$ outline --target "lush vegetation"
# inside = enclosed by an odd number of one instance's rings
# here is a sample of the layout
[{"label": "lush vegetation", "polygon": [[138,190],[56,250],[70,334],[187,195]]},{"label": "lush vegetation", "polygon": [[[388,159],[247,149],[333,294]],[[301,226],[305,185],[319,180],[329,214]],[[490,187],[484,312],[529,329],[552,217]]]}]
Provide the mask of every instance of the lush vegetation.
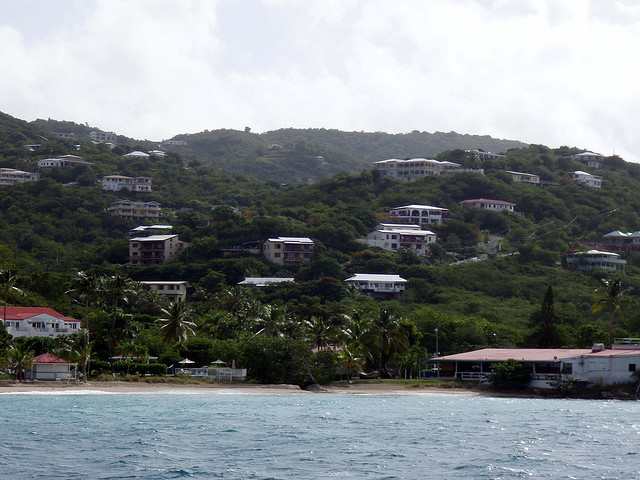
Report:
[{"label": "lush vegetation", "polygon": [[[627,253],[627,271],[617,284],[625,293],[616,306],[592,307],[603,299],[602,280],[614,282],[605,271],[569,272],[562,265],[564,251],[594,247],[603,234],[613,230],[636,231],[640,223],[640,167],[616,157],[607,157],[602,191],[574,184],[569,173],[586,167],[570,159],[576,148],[551,149],[538,145],[511,148],[502,159],[480,162],[451,147],[437,157],[485,170],[486,175],[464,174],[430,177],[407,183],[378,176],[361,162],[378,158],[432,155],[418,147],[426,135],[346,134],[330,131],[281,131],[258,135],[245,132],[209,132],[188,138],[189,145],[209,151],[215,162],[198,158],[194,150],[141,160],[126,160],[123,153],[152,146],[126,139],[114,148],[81,140],[62,140],[47,133],[66,126],[44,121],[30,124],[0,116],[0,166],[34,170],[38,159],[64,154],[81,155],[94,165],[67,170],[43,169],[41,180],[0,189],[0,261],[5,305],[49,306],[64,314],[83,319],[90,338],[69,339],[74,345],[34,339],[9,339],[0,326],[0,348],[5,364],[16,364],[46,350],[85,360],[91,372],[127,371],[127,366],[104,366],[115,352],[138,357],[157,356],[160,364],[170,366],[187,356],[203,366],[219,359],[248,368],[251,378],[262,382],[307,383],[373,371],[382,376],[415,376],[435,350],[435,328],[439,333],[439,351],[445,354],[488,346],[586,346],[615,337],[640,336],[640,315],[632,308],[640,294],[639,257]],[[130,268],[123,267],[128,251],[127,232],[138,224],[107,215],[105,206],[119,198],[156,200],[162,204],[163,219],[189,245],[176,260],[160,265]],[[410,203],[431,204],[451,209],[452,219],[434,229],[439,239],[427,258],[404,251],[386,252],[359,242],[393,207]],[[279,235],[309,236],[317,243],[314,264],[297,268],[277,266],[241,250],[225,257],[227,249]],[[397,273],[410,281],[401,297],[378,302],[346,287],[343,279],[355,273]],[[188,308],[181,310],[139,290],[138,280],[187,280],[190,285]],[[283,172],[295,161],[303,172],[311,156],[332,176],[312,184],[291,184],[282,172],[281,181],[258,181],[265,170]],[[96,182],[102,175],[152,176],[152,193],[104,192]],[[515,202],[517,213],[499,213],[459,207],[458,201],[481,197]],[[234,286],[246,276],[295,276],[296,283],[250,290]],[[555,185],[544,187],[514,183],[504,171],[508,169],[535,173]],[[477,137],[468,137],[464,148],[487,148]],[[212,167],[225,163],[235,174]],[[283,143],[283,149],[267,149],[270,143]],[[455,264],[476,256],[482,261]],[[92,293],[81,285],[89,277]],[[141,371],[139,366],[128,365],[129,373]],[[41,144],[34,152],[24,144]],[[264,165],[255,159],[270,158]]]}]

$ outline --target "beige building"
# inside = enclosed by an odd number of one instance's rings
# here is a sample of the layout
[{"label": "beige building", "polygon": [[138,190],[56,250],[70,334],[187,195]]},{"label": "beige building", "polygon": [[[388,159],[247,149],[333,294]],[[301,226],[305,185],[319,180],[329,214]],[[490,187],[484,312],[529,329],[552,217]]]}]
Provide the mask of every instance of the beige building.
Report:
[{"label": "beige building", "polygon": [[102,178],[100,181],[103,190],[118,192],[124,190],[132,192],[139,192],[146,193],[151,192],[151,185],[152,181],[150,177],[146,177],[142,176],[138,177],[131,177],[119,175],[110,175]]},{"label": "beige building", "polygon": [[154,201],[146,202],[125,200],[121,200],[110,204],[107,208],[107,212],[112,215],[132,220],[152,219],[158,219],[160,215],[160,203]]},{"label": "beige building", "polygon": [[3,187],[13,185],[17,183],[22,183],[32,181],[36,181],[40,179],[39,174],[15,169],[11,168],[0,168],[0,187]]},{"label": "beige building", "polygon": [[143,281],[139,283],[147,286],[151,291],[155,291],[160,296],[167,299],[172,302],[182,302],[186,300],[187,288],[189,284],[185,281]]},{"label": "beige building", "polygon": [[263,254],[271,262],[281,265],[297,266],[310,264],[313,260],[314,248],[314,243],[310,238],[304,237],[279,237],[267,239],[263,246]]},{"label": "beige building", "polygon": [[148,237],[138,237],[130,239],[129,244],[129,257],[127,266],[139,266],[166,263],[165,262],[176,258],[178,254],[185,246],[184,242],[180,241],[177,235],[153,235]]},{"label": "beige building", "polygon": [[512,179],[512,180],[516,182],[523,183],[538,185],[540,184],[540,177],[537,175],[528,173],[513,171],[506,171]]},{"label": "beige building", "polygon": [[394,222],[405,224],[415,224],[419,225],[430,224],[442,224],[443,221],[450,218],[450,211],[445,208],[428,205],[411,204],[413,205],[398,206],[388,211]]}]

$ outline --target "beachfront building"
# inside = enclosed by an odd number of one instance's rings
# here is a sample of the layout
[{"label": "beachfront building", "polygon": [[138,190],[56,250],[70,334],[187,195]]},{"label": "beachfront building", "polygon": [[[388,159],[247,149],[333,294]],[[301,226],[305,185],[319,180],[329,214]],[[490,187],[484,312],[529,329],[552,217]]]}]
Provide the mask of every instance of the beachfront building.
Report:
[{"label": "beachfront building", "polygon": [[179,253],[185,248],[185,243],[179,240],[178,235],[153,235],[146,237],[136,237],[129,240],[129,249],[128,266],[140,266],[157,264],[161,264],[176,258]]},{"label": "beachfront building", "polygon": [[94,164],[87,161],[82,157],[73,155],[64,155],[53,158],[49,158],[40,160],[37,163],[38,169],[45,168],[53,168],[70,169],[77,166],[91,166]]},{"label": "beachfront building", "polygon": [[474,159],[482,161],[489,160],[494,160],[498,159],[505,158],[505,155],[498,154],[477,150],[465,150],[466,154]]},{"label": "beachfront building", "polygon": [[506,348],[489,348],[434,358],[433,361],[439,364],[440,377],[486,382],[494,365],[514,359],[529,366],[532,380],[530,386],[538,388],[552,388],[554,382],[570,379],[600,385],[606,385],[634,381],[636,371],[640,371],[640,346],[636,343],[639,339],[617,339],[611,349],[605,349],[602,344],[596,344],[590,349],[528,349]]},{"label": "beachfront building", "polygon": [[433,159],[419,158],[409,159],[410,160],[391,159],[374,162],[374,169],[380,176],[406,180],[412,180],[428,176],[470,172],[484,174],[483,169],[469,169],[463,168],[460,164],[447,161],[440,161]]},{"label": "beachfront building", "polygon": [[460,205],[465,206],[470,206],[476,208],[485,210],[498,211],[508,211],[513,212],[516,204],[505,201],[480,198],[478,199],[470,199],[459,202]]},{"label": "beachfront building", "polygon": [[146,193],[151,192],[151,187],[152,181],[150,177],[143,176],[137,177],[131,177],[119,175],[110,175],[102,178],[100,181],[103,190],[116,192],[124,190],[131,192],[139,192]]},{"label": "beachfront building", "polygon": [[109,205],[106,210],[110,215],[119,217],[130,220],[155,220],[159,218],[160,214],[160,203],[153,201],[148,202],[125,200],[120,200]]},{"label": "beachfront building", "polygon": [[13,185],[19,183],[29,182],[32,181],[36,181],[40,179],[40,175],[37,173],[35,173],[19,170],[12,168],[0,168],[0,188]]},{"label": "beachfront building", "polygon": [[572,155],[572,159],[580,162],[586,165],[591,168],[601,169],[604,165],[604,156],[593,152],[586,151],[579,154]]},{"label": "beachfront building", "polygon": [[182,302],[186,300],[187,292],[188,282],[184,281],[141,281],[140,283],[145,286],[150,290],[156,292],[161,297],[172,302]]},{"label": "beachfront building", "polygon": [[568,270],[577,271],[583,271],[597,268],[612,271],[619,271],[624,272],[627,262],[616,253],[594,250],[590,250],[586,252],[576,252],[570,251],[566,253],[565,257]]},{"label": "beachfront building", "polygon": [[410,249],[421,255],[428,255],[429,251],[429,245],[436,242],[436,234],[428,230],[422,230],[419,225],[401,224],[389,224],[383,223],[376,226],[374,230],[367,235],[366,243],[370,246],[379,248],[389,251],[396,251],[403,248]]},{"label": "beachfront building", "polygon": [[600,190],[602,183],[602,177],[591,174],[587,172],[581,171],[576,171],[572,173],[572,177],[576,184],[589,186]]},{"label": "beachfront building", "polygon": [[450,218],[450,211],[445,208],[427,205],[412,204],[393,208],[394,209],[389,210],[389,214],[392,218],[394,222],[404,224],[430,225],[437,224],[442,224],[444,220]]},{"label": "beachfront building", "polygon": [[640,231],[630,232],[613,231],[604,235],[603,238],[603,245],[606,249],[625,252],[636,252],[640,251]]},{"label": "beachfront building", "polygon": [[263,243],[263,253],[266,259],[276,264],[281,265],[296,266],[307,265],[312,262],[314,253],[314,243],[310,238],[304,237],[278,237],[269,239]]},{"label": "beachfront building", "polygon": [[14,337],[47,337],[54,338],[61,335],[77,333],[81,330],[80,325],[80,320],[64,316],[50,308],[42,307],[30,307],[0,306],[0,316],[2,316],[4,325],[7,332]]},{"label": "beachfront building", "polygon": [[55,381],[76,379],[75,372],[76,363],[67,361],[49,353],[45,353],[34,357],[32,362],[30,371],[27,377],[32,380],[45,381]]},{"label": "beachfront building", "polygon": [[394,298],[404,291],[407,280],[398,275],[390,274],[379,274],[357,273],[345,280],[345,282],[356,286],[364,293],[375,298]]},{"label": "beachfront building", "polygon": [[280,285],[294,282],[294,277],[245,277],[245,279],[239,282],[238,281],[238,285],[251,288],[258,287],[264,287],[272,285]]},{"label": "beachfront building", "polygon": [[506,171],[509,176],[511,177],[514,182],[523,183],[527,184],[540,185],[540,179],[539,175],[532,174],[528,173],[513,171]]}]

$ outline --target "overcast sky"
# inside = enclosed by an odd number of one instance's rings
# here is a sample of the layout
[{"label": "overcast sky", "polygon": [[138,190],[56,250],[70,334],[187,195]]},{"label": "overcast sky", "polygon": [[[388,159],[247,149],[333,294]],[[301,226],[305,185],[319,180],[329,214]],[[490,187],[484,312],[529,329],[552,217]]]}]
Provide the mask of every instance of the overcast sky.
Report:
[{"label": "overcast sky", "polygon": [[640,161],[640,95],[640,2],[636,0],[223,0],[65,0],[29,2],[18,0],[0,0],[0,111],[27,120],[46,118],[76,121],[140,139],[160,139],[207,129],[251,127],[255,133],[289,126],[389,132],[442,131],[488,135],[553,146],[577,146],[609,155],[614,152],[629,161]]}]

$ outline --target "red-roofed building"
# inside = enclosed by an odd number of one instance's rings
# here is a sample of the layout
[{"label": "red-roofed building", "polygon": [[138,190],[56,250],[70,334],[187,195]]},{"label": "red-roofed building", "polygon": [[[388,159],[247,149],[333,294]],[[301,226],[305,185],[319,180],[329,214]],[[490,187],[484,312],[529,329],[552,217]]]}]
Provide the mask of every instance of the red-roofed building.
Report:
[{"label": "red-roofed building", "polygon": [[605,349],[600,343],[589,349],[528,349],[506,348],[489,348],[434,358],[439,364],[441,377],[465,380],[487,381],[487,376],[492,370],[492,365],[514,359],[530,366],[532,375],[531,387],[550,388],[552,382],[569,378],[596,384],[610,384],[633,381],[636,370],[640,370],[640,339],[620,339],[611,349]]},{"label": "red-roofed building", "polygon": [[35,357],[32,362],[30,377],[33,380],[66,380],[75,378],[70,371],[76,364],[65,360],[48,353],[46,353]]},{"label": "red-roofed building", "polygon": [[80,320],[63,316],[51,308],[41,307],[18,307],[9,306],[5,307],[0,307],[0,313],[7,332],[15,337],[25,336],[34,337],[56,337],[60,335],[76,333],[80,331]]}]

